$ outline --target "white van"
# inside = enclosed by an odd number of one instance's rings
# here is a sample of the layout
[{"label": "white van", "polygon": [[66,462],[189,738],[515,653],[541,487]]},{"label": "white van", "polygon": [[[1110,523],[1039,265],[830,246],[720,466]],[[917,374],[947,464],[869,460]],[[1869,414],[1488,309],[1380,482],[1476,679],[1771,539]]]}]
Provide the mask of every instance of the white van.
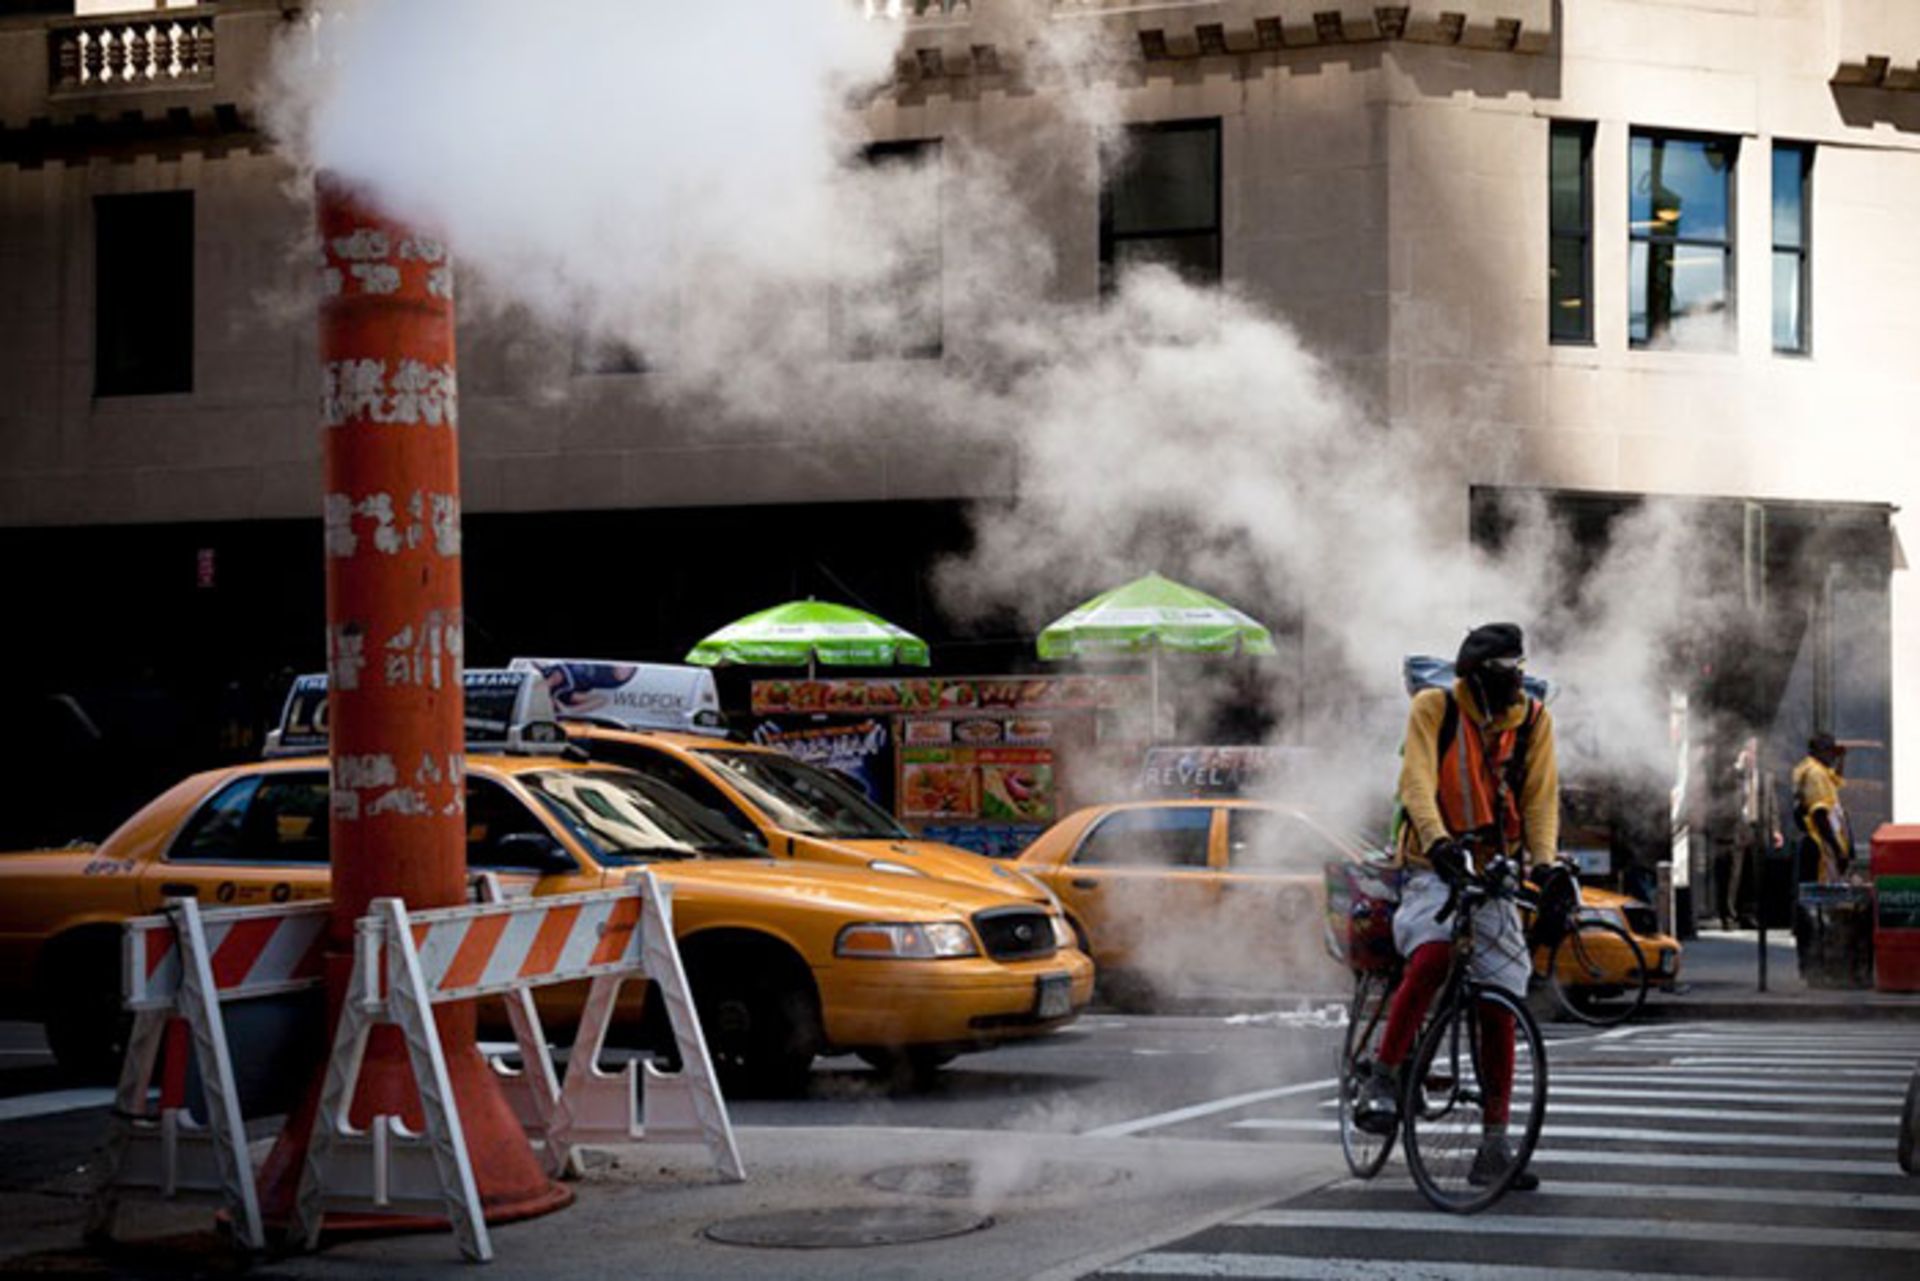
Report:
[{"label": "white van", "polygon": [[713,675],[707,668],[682,665],[522,657],[511,660],[510,669],[536,671],[545,679],[557,714],[564,719],[590,721],[617,728],[666,730],[725,737],[726,730]]}]

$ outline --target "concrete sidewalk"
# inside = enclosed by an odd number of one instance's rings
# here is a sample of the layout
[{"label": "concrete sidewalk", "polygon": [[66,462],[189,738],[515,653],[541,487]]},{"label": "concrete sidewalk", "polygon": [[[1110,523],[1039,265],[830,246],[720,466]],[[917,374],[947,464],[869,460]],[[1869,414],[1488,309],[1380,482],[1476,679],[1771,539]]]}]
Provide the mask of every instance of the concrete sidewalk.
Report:
[{"label": "concrete sidewalk", "polygon": [[1650,990],[1642,1017],[1654,1019],[1920,1019],[1920,992],[1887,992],[1811,986],[1802,978],[1792,931],[1782,929],[1767,931],[1765,992],[1759,989],[1760,958],[1757,930],[1705,931],[1685,941],[1677,991]]}]

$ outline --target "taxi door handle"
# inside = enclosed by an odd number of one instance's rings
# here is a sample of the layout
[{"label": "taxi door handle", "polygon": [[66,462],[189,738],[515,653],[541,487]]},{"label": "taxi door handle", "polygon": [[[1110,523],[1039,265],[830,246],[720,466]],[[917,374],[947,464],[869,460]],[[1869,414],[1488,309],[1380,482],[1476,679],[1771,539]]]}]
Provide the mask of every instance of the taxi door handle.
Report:
[{"label": "taxi door handle", "polygon": [[1087,878],[1075,878],[1070,881],[1071,886],[1077,889],[1094,890],[1099,888],[1100,883],[1097,879]]},{"label": "taxi door handle", "polygon": [[159,886],[163,897],[179,897],[198,898],[199,894],[198,887],[192,884],[176,882],[166,882]]}]

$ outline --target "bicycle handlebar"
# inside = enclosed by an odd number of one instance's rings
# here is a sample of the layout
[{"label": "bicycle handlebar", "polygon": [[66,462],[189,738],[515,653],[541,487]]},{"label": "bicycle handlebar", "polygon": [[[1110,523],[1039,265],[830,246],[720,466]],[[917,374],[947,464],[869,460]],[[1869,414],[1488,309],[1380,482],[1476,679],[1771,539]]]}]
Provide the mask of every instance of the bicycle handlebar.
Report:
[{"label": "bicycle handlebar", "polygon": [[1509,857],[1503,854],[1491,859],[1484,871],[1477,873],[1470,871],[1449,885],[1449,895],[1446,903],[1436,915],[1436,921],[1445,922],[1463,902],[1470,908],[1483,902],[1504,898],[1518,898],[1522,882],[1518,865]]}]

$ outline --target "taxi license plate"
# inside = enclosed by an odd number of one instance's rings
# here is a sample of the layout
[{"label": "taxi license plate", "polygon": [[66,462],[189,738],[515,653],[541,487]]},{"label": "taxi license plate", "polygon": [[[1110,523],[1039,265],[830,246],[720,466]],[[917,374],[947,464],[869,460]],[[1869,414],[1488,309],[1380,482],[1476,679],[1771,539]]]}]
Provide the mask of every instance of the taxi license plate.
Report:
[{"label": "taxi license plate", "polygon": [[1045,974],[1036,980],[1035,1016],[1043,1020],[1063,1017],[1071,1013],[1072,991],[1070,974]]}]

